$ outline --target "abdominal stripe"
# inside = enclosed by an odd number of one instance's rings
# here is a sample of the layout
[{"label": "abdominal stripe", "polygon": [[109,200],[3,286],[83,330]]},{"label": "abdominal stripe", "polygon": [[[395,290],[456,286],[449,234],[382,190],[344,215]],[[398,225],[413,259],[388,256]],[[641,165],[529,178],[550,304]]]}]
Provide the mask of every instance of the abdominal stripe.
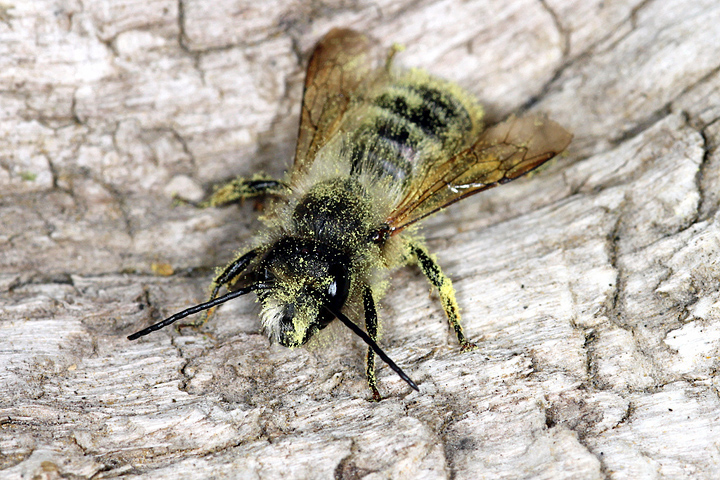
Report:
[{"label": "abdominal stripe", "polygon": [[401,85],[392,87],[369,102],[376,107],[376,114],[370,117],[367,122],[358,129],[351,142],[352,169],[351,174],[361,171],[372,173],[381,178],[389,177],[403,183],[412,175],[414,165],[425,149],[442,148],[449,135],[456,134],[471,129],[472,123],[468,112],[454,97],[429,85]]}]

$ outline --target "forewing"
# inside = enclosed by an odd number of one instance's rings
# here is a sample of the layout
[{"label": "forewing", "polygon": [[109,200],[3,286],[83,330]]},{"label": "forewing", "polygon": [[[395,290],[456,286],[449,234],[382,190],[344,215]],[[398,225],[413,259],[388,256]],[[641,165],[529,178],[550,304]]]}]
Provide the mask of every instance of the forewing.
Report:
[{"label": "forewing", "polygon": [[479,192],[513,180],[543,164],[565,149],[571,141],[572,135],[555,122],[537,117],[511,118],[484,131],[476,142],[468,148],[449,158],[443,158],[426,164],[418,174],[387,221],[389,232],[393,234],[421,219],[459,200]]},{"label": "forewing", "polygon": [[305,84],[297,146],[293,168],[293,175],[299,174],[307,170],[312,163],[318,150],[337,132],[345,113],[361,86],[377,75],[378,68],[382,63],[380,54],[373,39],[358,32],[346,29],[333,29],[324,36],[316,46],[309,62]]}]

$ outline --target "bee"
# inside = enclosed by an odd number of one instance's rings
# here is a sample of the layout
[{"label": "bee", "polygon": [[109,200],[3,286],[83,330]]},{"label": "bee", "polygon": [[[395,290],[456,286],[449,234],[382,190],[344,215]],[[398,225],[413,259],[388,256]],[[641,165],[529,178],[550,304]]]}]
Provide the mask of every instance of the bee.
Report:
[{"label": "bee", "polygon": [[[307,68],[296,151],[292,170],[280,181],[259,174],[249,179],[239,178],[216,190],[206,203],[214,207],[265,194],[275,197],[263,216],[264,229],[256,235],[251,245],[216,276],[209,299],[129,336],[130,341],[167,326],[190,315],[213,308],[232,299],[253,292],[261,304],[261,324],[271,340],[291,349],[302,346],[337,318],[367,344],[366,378],[374,400],[380,400],[375,367],[376,354],[414,390],[419,388],[378,346],[378,317],[375,303],[383,292],[389,270],[407,264],[416,264],[434,287],[463,352],[478,348],[464,336],[453,284],[428,251],[416,228],[419,221],[462,199],[517,178],[545,163],[566,148],[573,136],[555,122],[537,117],[511,118],[487,129],[483,124],[483,112],[476,100],[457,86],[416,69],[398,70],[391,65],[392,54],[380,55],[375,41],[362,33],[344,29],[333,29],[316,45]],[[354,312],[364,312],[365,331],[352,318]]]}]

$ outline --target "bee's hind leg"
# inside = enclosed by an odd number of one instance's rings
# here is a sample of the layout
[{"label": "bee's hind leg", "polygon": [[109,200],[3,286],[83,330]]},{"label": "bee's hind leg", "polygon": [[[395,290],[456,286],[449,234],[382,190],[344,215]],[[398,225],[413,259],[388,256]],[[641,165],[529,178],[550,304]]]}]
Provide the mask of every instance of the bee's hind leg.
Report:
[{"label": "bee's hind leg", "polygon": [[263,174],[257,174],[250,178],[238,177],[223,185],[218,186],[210,198],[199,205],[202,207],[215,207],[237,202],[245,199],[268,195],[273,196],[283,196],[289,192],[289,188],[283,181],[275,179]]},{"label": "bee's hind leg", "polygon": [[409,247],[412,253],[415,257],[420,268],[432,285],[437,288],[444,310],[448,318],[448,320],[456,335],[462,351],[470,351],[476,349],[477,345],[467,340],[464,334],[460,318],[459,307],[456,300],[455,293],[451,280],[442,271],[440,267],[424,246],[414,242],[409,242]]}]

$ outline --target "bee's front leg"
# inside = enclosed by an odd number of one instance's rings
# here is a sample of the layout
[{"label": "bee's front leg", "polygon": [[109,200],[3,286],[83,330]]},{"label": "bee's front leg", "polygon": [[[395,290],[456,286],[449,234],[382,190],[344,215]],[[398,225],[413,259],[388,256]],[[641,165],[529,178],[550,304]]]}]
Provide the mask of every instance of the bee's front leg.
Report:
[{"label": "bee's front leg", "polygon": [[[252,250],[234,260],[229,264],[225,268],[217,277],[213,282],[212,286],[213,288],[208,301],[211,301],[218,297],[218,293],[223,286],[230,286],[241,274],[245,272],[251,262],[257,255],[257,250]],[[185,327],[197,328],[202,327],[208,320],[214,311],[215,306],[205,311],[202,317],[194,321],[179,325],[178,328],[187,328]]]},{"label": "bee's front leg", "polygon": [[425,247],[415,242],[409,242],[409,247],[412,253],[415,257],[419,266],[432,285],[437,288],[444,310],[448,318],[449,323],[454,330],[461,348],[463,352],[476,349],[477,345],[467,340],[464,334],[460,318],[459,307],[456,300],[455,291],[450,278],[445,275],[437,263],[428,252]]},{"label": "bee's front leg", "polygon": [[[365,286],[363,293],[363,300],[365,315],[366,330],[368,335],[373,341],[377,341],[378,318],[376,309],[372,294],[372,290],[369,286]],[[373,396],[373,401],[380,401],[381,397],[377,388],[377,379],[375,371],[375,353],[371,347],[368,347],[366,368],[366,372],[368,385],[372,392]]]}]

